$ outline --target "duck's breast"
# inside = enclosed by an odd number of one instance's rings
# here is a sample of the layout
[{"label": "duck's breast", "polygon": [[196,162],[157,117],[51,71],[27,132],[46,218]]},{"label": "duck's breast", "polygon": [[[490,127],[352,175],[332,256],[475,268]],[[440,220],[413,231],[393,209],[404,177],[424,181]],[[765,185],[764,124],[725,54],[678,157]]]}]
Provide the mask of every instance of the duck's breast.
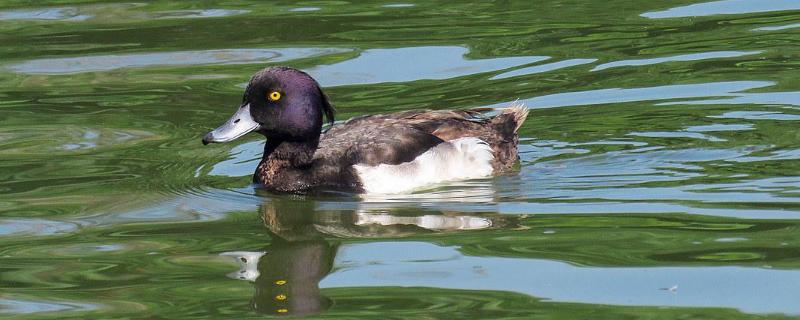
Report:
[{"label": "duck's breast", "polygon": [[378,194],[405,193],[443,182],[479,178],[489,176],[493,173],[492,161],[493,153],[489,144],[477,138],[467,137],[453,140],[438,144],[418,156],[411,161],[394,165],[382,164],[372,166],[361,164],[354,165],[355,170],[365,192]]}]

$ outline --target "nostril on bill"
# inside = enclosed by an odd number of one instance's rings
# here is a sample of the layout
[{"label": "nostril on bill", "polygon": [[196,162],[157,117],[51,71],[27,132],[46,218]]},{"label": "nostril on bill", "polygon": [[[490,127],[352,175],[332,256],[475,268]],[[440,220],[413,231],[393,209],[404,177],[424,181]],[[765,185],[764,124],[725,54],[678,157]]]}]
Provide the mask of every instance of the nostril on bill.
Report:
[{"label": "nostril on bill", "polygon": [[239,120],[241,119],[236,119],[233,123],[235,124],[241,121]]}]

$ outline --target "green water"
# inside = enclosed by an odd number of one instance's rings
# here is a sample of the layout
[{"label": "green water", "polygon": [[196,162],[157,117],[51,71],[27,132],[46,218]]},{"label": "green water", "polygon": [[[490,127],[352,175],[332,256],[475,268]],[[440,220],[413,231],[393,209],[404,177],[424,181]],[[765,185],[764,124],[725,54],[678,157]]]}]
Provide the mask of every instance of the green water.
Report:
[{"label": "green water", "polygon": [[[327,318],[709,319],[800,318],[800,46],[800,2],[796,0],[655,0],[485,1],[468,4],[457,1],[343,2],[158,1],[145,3],[7,0],[0,3],[0,317],[5,319],[186,318],[238,319],[293,315]],[[248,76],[266,65],[287,65],[308,71],[324,86],[343,119],[364,114],[423,108],[499,107],[519,99],[532,110],[521,132],[521,161],[517,172],[489,179],[449,184],[412,195],[367,198],[277,196],[254,189],[249,183],[264,143],[255,134],[228,144],[203,147],[199,139],[235,111]]]}]

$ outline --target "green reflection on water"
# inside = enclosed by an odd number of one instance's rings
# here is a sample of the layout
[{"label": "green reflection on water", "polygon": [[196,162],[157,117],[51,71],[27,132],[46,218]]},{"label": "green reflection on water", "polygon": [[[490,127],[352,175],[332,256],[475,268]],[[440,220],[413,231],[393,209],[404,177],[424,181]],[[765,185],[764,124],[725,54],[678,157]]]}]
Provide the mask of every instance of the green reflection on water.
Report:
[{"label": "green reflection on water", "polygon": [[[373,243],[420,242],[455,249],[466,257],[556,261],[583,268],[737,268],[797,272],[800,169],[800,91],[796,85],[798,9],[785,1],[755,10],[752,1],[720,1],[724,8],[745,8],[737,14],[706,4],[693,16],[662,17],[697,2],[577,1],[411,2],[412,6],[391,6],[400,2],[282,1],[268,3],[236,1],[122,3],[83,1],[4,1],[0,6],[0,288],[0,316],[14,318],[92,318],[96,317],[239,318],[278,314],[309,314],[332,318],[373,317],[576,318],[591,313],[593,318],[745,318],[762,316],[747,299],[712,306],[681,301],[652,305],[618,305],[580,299],[549,301],[551,297],[479,288],[460,289],[392,286],[317,287],[319,280],[345,273],[347,265],[335,262],[341,248]],[[524,128],[519,173],[489,180],[446,186],[399,200],[322,197],[294,199],[256,193],[248,186],[252,153],[236,151],[237,144],[202,148],[198,139],[234,109],[248,77],[262,66],[281,63],[311,71],[324,84],[343,120],[356,115],[421,108],[458,108],[501,105],[519,99],[534,109]],[[225,252],[270,252],[255,266],[260,275],[251,282],[226,278],[239,267]],[[288,280],[287,302],[284,313],[274,283]],[[763,310],[796,316],[800,311],[788,305],[774,305]],[[238,144],[258,151],[257,136]],[[775,301],[784,301],[793,292],[774,291]],[[412,71],[391,69],[407,58],[419,63],[401,64]],[[376,257],[375,265],[399,263]],[[653,291],[674,283],[652,283]],[[369,60],[377,52],[381,63]]]}]

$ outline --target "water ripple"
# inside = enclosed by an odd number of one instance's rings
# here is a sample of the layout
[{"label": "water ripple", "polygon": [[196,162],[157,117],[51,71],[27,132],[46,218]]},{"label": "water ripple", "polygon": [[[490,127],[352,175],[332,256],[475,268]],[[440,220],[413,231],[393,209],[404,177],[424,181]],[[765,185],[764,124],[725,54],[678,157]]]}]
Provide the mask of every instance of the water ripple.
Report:
[{"label": "water ripple", "polygon": [[685,104],[704,105],[727,104],[750,104],[773,105],[789,105],[800,106],[800,91],[796,91],[794,92],[774,92],[752,93],[736,93],[732,98],[724,99],[694,100],[667,102],[661,103],[658,105],[674,105]]},{"label": "water ripple", "polygon": [[390,4],[382,5],[382,7],[391,8],[399,8],[414,7],[415,5],[416,4],[406,3],[398,3],[394,4]]},{"label": "water ripple", "polygon": [[[270,3],[164,1],[121,5],[85,0],[78,4],[2,3],[0,20],[0,100],[0,318],[240,318],[318,313],[327,318],[508,318],[555,317],[590,313],[598,318],[764,318],[769,311],[798,315],[800,188],[799,98],[797,82],[797,1],[774,0],[577,1],[416,3],[413,8],[398,8],[405,0],[376,3],[321,1]],[[342,118],[420,108],[472,108],[520,98],[533,110],[520,132],[520,163],[512,172],[487,179],[449,183],[409,195],[364,196],[336,193],[285,196],[255,189],[249,177],[261,156],[264,140],[254,135],[228,145],[202,146],[198,138],[229,113],[222,106],[238,102],[243,89],[235,87],[260,67],[281,63],[306,70],[321,80]]]},{"label": "water ripple", "polygon": [[683,130],[693,132],[709,132],[732,131],[743,131],[754,130],[756,129],[753,124],[712,124],[710,125],[700,125],[687,127]]},{"label": "water ripple", "polygon": [[790,121],[800,121],[800,115],[791,114],[787,114],[775,111],[731,111],[723,113],[722,115],[708,116],[712,118],[736,119],[759,120],[767,120]]},{"label": "water ripple", "polygon": [[[433,244],[414,242],[384,242],[349,245],[341,248],[336,258],[336,264],[343,266],[321,281],[320,286],[324,288],[345,287],[373,287],[408,286],[476,290],[498,290],[518,292],[555,301],[567,301],[597,304],[711,307],[726,307],[739,309],[747,312],[800,314],[800,306],[794,303],[794,297],[800,294],[800,271],[734,267],[644,267],[601,268],[578,266],[550,260],[465,256],[455,247],[441,247]],[[680,284],[680,300],[663,292],[658,288]],[[752,295],[751,292],[771,292],[771,295]],[[742,293],[741,287],[753,289]],[[479,266],[480,272],[476,272],[475,266]]]},{"label": "water ripple", "polygon": [[288,10],[288,11],[293,12],[309,12],[318,11],[322,9],[319,7],[296,7],[298,8],[293,8]]},{"label": "water ripple", "polygon": [[142,222],[191,221],[206,221],[222,219],[228,213],[234,211],[241,211],[254,210],[261,202],[260,198],[254,196],[249,188],[238,191],[234,191],[214,189],[209,190],[181,188],[177,190],[169,190],[165,192],[172,197],[165,200],[140,208],[125,210],[118,210],[85,217],[78,219],[81,224],[94,225],[115,225]]},{"label": "water ripple", "polygon": [[113,4],[96,4],[80,6],[58,7],[41,8],[0,11],[0,21],[7,20],[18,21],[18,20],[41,21],[52,21],[81,22],[103,18],[113,20],[128,19],[132,18],[129,9],[146,5],[141,3],[115,3]]},{"label": "water ripple", "polygon": [[[739,91],[768,87],[776,84],[770,81],[728,81],[722,82],[676,85],[670,85],[640,88],[615,88],[553,94],[526,99],[519,101],[531,108],[546,108],[628,102],[662,100],[667,100],[685,98],[716,97],[737,97],[745,95]],[[503,102],[492,106],[504,106],[511,102]]]},{"label": "water ripple", "polygon": [[640,66],[657,64],[670,62],[693,61],[721,58],[726,58],[739,57],[758,54],[762,53],[762,51],[716,51],[712,52],[707,52],[672,56],[666,57],[643,59],[625,60],[617,61],[601,64],[589,71],[597,71],[615,67],[630,66]]},{"label": "water ripple", "polygon": [[80,226],[80,224],[72,222],[64,222],[52,220],[36,219],[0,219],[0,237],[11,236],[32,235],[43,236],[75,232]]},{"label": "water ripple", "polygon": [[276,48],[274,49],[228,49],[193,51],[184,51],[157,53],[146,53],[111,55],[87,56],[82,57],[38,59],[9,65],[5,67],[14,72],[32,74],[67,74],[87,72],[108,71],[123,68],[138,68],[160,66],[218,65],[239,64],[251,64],[269,62],[282,62],[299,59],[346,52],[351,50],[340,48]]},{"label": "water ripple", "polygon": [[86,20],[92,17],[92,15],[80,14],[78,9],[73,7],[65,7],[61,8],[50,8],[31,10],[22,10],[0,11],[0,20],[53,20],[76,21],[81,21]]},{"label": "water ripple", "polygon": [[753,29],[753,31],[774,31],[785,30],[789,29],[800,28],[800,23],[796,23],[794,24],[775,26],[769,26],[761,27]]},{"label": "water ripple", "polygon": [[642,137],[663,138],[683,138],[700,139],[709,141],[714,142],[719,142],[726,141],[725,139],[721,139],[710,135],[693,132],[662,132],[651,131],[647,132],[632,132],[627,135],[634,136]]},{"label": "water ripple", "polygon": [[15,314],[28,314],[43,313],[58,312],[81,311],[87,311],[99,309],[99,305],[84,303],[61,301],[25,300],[19,299],[8,299],[0,298],[0,314],[14,315]]},{"label": "water ripple", "polygon": [[236,177],[248,176],[252,175],[261,159],[263,149],[264,141],[254,141],[237,145],[230,150],[229,154],[229,158],[223,161],[213,164],[207,174],[210,175]]},{"label": "water ripple", "polygon": [[547,72],[564,68],[586,64],[595,62],[598,59],[570,59],[566,60],[528,67],[523,68],[511,71],[496,75],[490,78],[490,80],[494,80],[539,73]]},{"label": "water ripple", "polygon": [[771,0],[767,1],[759,0],[720,0],[672,8],[667,10],[648,12],[640,16],[654,19],[719,15],[732,14],[744,14],[765,12],[793,10],[800,10],[800,2],[793,0]]},{"label": "water ripple", "polygon": [[467,48],[455,46],[433,46],[429,47],[412,47],[389,49],[375,49],[365,50],[356,58],[333,64],[320,66],[306,70],[324,86],[335,86],[382,83],[387,82],[403,82],[419,80],[435,80],[450,79],[468,75],[499,70],[544,60],[548,58],[544,56],[533,56],[511,57],[479,59],[466,59],[465,55],[469,52]]},{"label": "water ripple", "polygon": [[245,14],[251,12],[248,10],[220,9],[199,9],[195,10],[184,10],[164,11],[152,13],[150,15],[155,18],[209,18],[224,17]]}]

